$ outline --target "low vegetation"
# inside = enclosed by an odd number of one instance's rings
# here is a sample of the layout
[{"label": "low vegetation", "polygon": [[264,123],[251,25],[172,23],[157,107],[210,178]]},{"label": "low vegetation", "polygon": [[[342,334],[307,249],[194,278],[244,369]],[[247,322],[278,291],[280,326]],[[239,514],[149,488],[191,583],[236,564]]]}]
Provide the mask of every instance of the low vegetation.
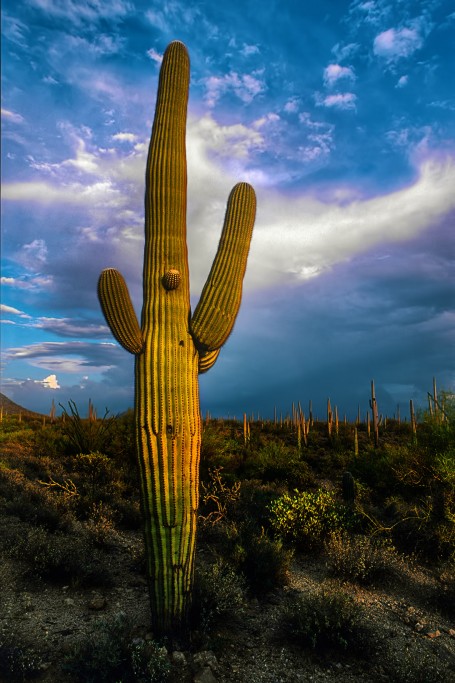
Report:
[{"label": "low vegetation", "polygon": [[[416,432],[407,424],[391,420],[380,425],[378,445],[365,424],[340,424],[328,431],[326,422],[313,422],[304,436],[295,420],[241,422],[205,419],[201,461],[201,497],[196,581],[189,632],[185,643],[156,642],[150,634],[138,631],[133,617],[119,611],[94,619],[71,640],[71,646],[56,652],[52,666],[60,681],[146,681],[187,680],[169,654],[175,649],[217,649],[217,633],[229,624],[235,625],[250,604],[264,604],[273,596],[282,596],[274,634],[278,648],[284,642],[307,657],[319,657],[330,650],[358,660],[374,658],[381,636],[351,587],[404,585],[413,567],[418,567],[438,578],[431,600],[443,619],[455,619],[455,430],[453,401],[446,400],[444,417],[427,414],[420,416]],[[1,593],[5,601],[0,636],[0,677],[4,680],[46,679],[45,658],[33,638],[23,632],[5,595],[26,590],[95,591],[128,589],[122,563],[138,578],[144,570],[136,465],[134,456],[132,415],[81,418],[76,405],[71,403],[62,417],[44,421],[36,416],[3,415],[0,442]],[[394,680],[447,680],[451,662],[436,666],[429,653],[419,658],[406,655],[386,669]],[[315,560],[325,569],[317,590],[297,591],[288,585],[295,567]]]}]

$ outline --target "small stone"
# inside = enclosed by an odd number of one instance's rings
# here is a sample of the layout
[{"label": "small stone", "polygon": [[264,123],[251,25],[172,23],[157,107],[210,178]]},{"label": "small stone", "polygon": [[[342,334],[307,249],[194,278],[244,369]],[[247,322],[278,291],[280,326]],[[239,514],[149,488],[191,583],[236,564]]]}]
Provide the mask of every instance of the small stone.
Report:
[{"label": "small stone", "polygon": [[440,630],[436,629],[436,630],[432,632],[428,632],[426,635],[427,637],[432,639],[437,637],[441,636],[441,634]]},{"label": "small stone", "polygon": [[453,637],[454,639],[455,637],[455,629],[449,628],[447,632],[449,636]]},{"label": "small stone", "polygon": [[217,659],[215,655],[212,651],[208,650],[209,651],[202,651],[195,654],[193,658],[193,662],[196,668],[203,668],[210,667],[214,671],[216,671],[218,667],[218,663]]},{"label": "small stone", "polygon": [[193,678],[193,683],[217,683],[217,680],[214,675],[210,667],[205,667],[197,673],[195,675]]},{"label": "small stone", "polygon": [[183,652],[179,651],[174,651],[171,656],[172,662],[176,665],[181,667],[186,666],[186,658]]},{"label": "small stone", "polygon": [[96,596],[88,603],[88,607],[90,610],[99,611],[105,608],[107,603],[106,599],[104,597],[100,596]]},{"label": "small stone", "polygon": [[421,632],[423,630],[424,626],[421,622],[417,622],[414,627],[414,630],[418,632]]},{"label": "small stone", "polygon": [[64,603],[69,606],[74,606],[75,604],[75,603],[74,599],[70,598],[65,598]]}]

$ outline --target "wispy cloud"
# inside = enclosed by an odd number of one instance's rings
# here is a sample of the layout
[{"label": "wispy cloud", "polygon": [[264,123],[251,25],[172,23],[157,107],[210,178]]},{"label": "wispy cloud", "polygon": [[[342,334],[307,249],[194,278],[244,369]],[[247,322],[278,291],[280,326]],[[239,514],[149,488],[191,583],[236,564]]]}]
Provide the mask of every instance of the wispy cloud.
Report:
[{"label": "wispy cloud", "polygon": [[13,123],[20,124],[24,122],[24,120],[23,116],[15,112],[2,108],[1,111],[1,117],[5,119],[7,121],[9,121]]},{"label": "wispy cloud", "polygon": [[158,52],[153,48],[149,48],[151,49],[147,50],[147,54],[150,58],[154,62],[159,65],[162,63],[163,58],[163,54]]},{"label": "wispy cloud", "polygon": [[20,310],[10,306],[4,304],[0,304],[0,311],[3,313],[8,314],[15,315],[21,318],[28,319],[32,317]]},{"label": "wispy cloud", "polygon": [[124,17],[129,12],[134,11],[134,4],[125,0],[112,0],[107,4],[100,0],[29,0],[29,4],[57,19],[68,21],[77,26],[84,24],[92,24],[106,18],[113,20]]},{"label": "wispy cloud", "polygon": [[220,98],[227,93],[232,93],[247,105],[256,97],[265,91],[266,87],[265,83],[260,72],[254,72],[251,74],[238,74],[234,70],[222,76],[211,76],[205,79],[205,84],[206,92],[205,99],[209,107],[214,107]]}]

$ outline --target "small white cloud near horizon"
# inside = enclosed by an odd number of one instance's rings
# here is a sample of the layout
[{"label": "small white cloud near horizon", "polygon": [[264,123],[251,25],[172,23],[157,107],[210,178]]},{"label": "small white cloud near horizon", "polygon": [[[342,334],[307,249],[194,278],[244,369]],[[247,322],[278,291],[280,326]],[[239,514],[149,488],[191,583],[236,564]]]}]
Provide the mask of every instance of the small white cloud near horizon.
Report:
[{"label": "small white cloud near horizon", "polygon": [[42,380],[41,381],[35,380],[35,382],[43,385],[43,387],[54,390],[59,389],[61,388],[58,382],[57,376],[55,374],[51,374]]}]

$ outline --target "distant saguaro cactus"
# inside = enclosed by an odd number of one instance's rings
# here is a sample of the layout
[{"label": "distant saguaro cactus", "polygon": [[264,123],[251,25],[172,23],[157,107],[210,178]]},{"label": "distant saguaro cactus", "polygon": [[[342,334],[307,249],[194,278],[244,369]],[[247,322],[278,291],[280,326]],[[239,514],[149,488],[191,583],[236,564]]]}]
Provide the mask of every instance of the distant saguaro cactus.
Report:
[{"label": "distant saguaro cactus", "polygon": [[193,581],[197,514],[199,498],[199,468],[201,433],[198,381],[198,373],[205,372],[212,367],[231,331],[241,302],[243,280],[255,216],[256,202],[254,189],[246,183],[236,184],[229,197],[221,239],[211,270],[195,311],[191,317],[186,237],[187,180],[185,135],[189,80],[189,57],[185,46],[176,40],[166,48],[161,67],[156,108],[146,168],[145,241],[143,276],[143,302],[141,324],[137,320],[125,281],[117,270],[109,268],[102,272],[98,285],[98,294],[103,312],[114,336],[125,349],[135,355],[135,423],[147,564],[153,627],[156,632],[171,633],[184,627],[190,604]]}]

